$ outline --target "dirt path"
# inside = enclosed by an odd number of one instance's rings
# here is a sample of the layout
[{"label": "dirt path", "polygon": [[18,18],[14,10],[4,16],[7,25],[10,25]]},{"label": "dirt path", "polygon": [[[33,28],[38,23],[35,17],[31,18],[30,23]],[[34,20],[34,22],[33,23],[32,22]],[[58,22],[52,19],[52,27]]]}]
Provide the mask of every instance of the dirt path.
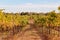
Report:
[{"label": "dirt path", "polygon": [[23,33],[21,34],[23,35],[19,35],[18,33],[18,38],[17,36],[15,40],[42,40],[40,37],[40,35],[39,37],[35,30],[29,30]]}]

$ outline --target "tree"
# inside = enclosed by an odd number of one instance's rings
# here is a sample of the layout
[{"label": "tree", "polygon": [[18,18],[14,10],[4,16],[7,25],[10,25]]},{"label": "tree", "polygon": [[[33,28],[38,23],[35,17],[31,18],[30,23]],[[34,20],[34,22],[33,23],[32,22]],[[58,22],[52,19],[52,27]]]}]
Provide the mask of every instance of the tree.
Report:
[{"label": "tree", "polygon": [[60,14],[60,5],[58,8]]}]

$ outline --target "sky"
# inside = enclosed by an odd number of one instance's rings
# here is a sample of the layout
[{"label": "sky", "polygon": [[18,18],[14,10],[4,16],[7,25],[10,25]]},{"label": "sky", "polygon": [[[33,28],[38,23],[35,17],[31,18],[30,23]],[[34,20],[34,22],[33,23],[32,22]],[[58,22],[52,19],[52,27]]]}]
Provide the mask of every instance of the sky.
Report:
[{"label": "sky", "polygon": [[48,12],[53,10],[57,10],[57,7],[60,6],[60,0],[0,0],[0,9],[6,9],[3,11],[8,12]]}]

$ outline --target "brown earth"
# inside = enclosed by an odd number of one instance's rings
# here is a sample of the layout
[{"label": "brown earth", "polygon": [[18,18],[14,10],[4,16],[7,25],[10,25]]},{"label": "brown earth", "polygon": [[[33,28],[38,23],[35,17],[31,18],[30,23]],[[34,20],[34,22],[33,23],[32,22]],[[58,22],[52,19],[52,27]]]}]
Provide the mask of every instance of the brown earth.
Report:
[{"label": "brown earth", "polygon": [[[10,34],[7,35],[4,33],[4,34],[0,33],[0,40],[60,40],[60,36],[57,35],[54,35],[51,33],[51,35],[48,34],[44,34],[44,33],[38,33],[36,29],[30,28],[30,26],[28,25],[21,32],[19,32],[16,34],[15,35],[11,34],[12,32],[10,32]],[[58,33],[58,30],[57,33]],[[52,32],[52,31],[51,31]]]}]

